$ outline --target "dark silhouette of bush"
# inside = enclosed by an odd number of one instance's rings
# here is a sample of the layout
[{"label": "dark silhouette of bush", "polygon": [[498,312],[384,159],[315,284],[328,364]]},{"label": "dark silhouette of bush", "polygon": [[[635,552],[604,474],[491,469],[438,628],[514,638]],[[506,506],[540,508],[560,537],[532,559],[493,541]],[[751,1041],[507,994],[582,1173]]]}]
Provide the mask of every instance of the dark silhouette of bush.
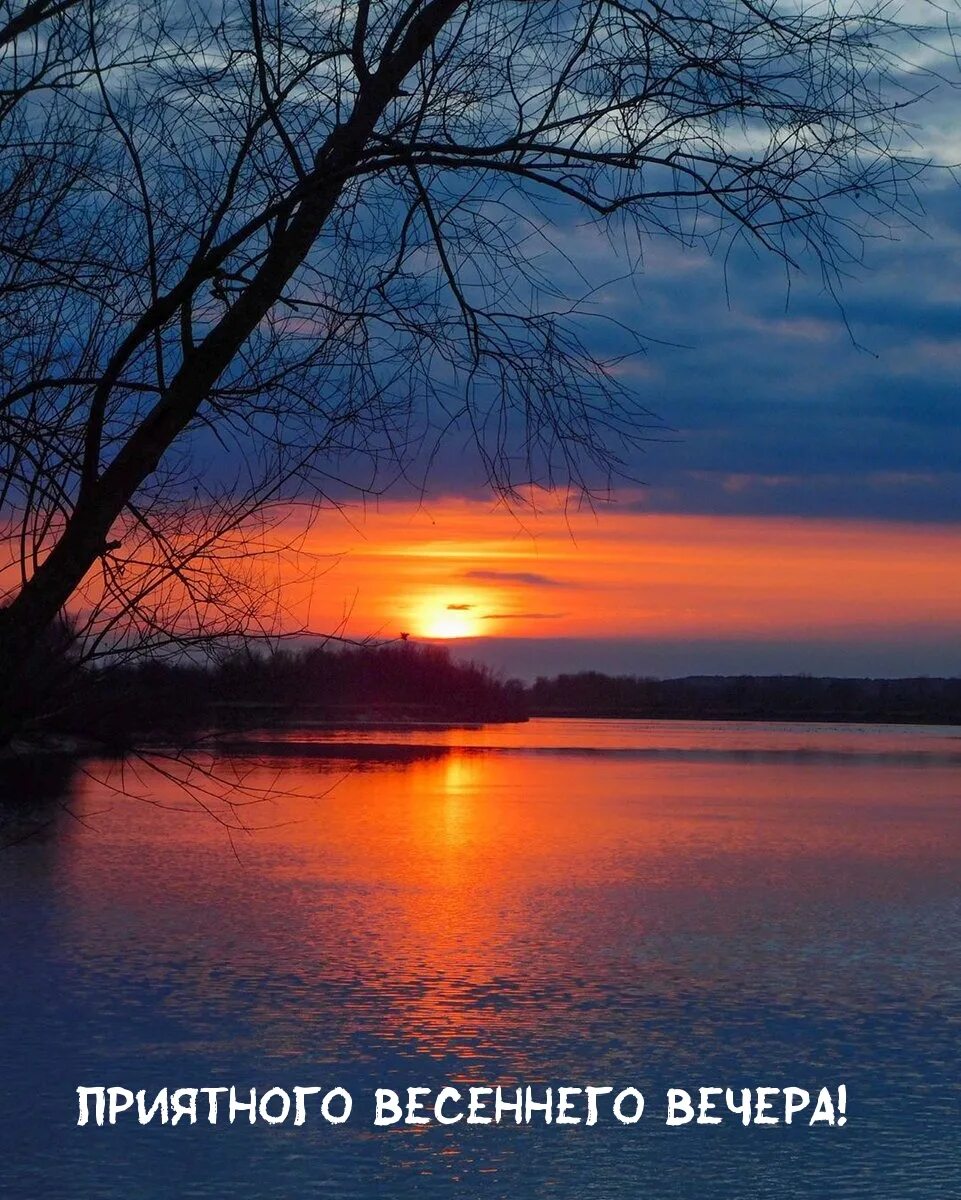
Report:
[{"label": "dark silhouette of bush", "polygon": [[389,645],[334,649],[327,647],[267,653],[241,649],[215,666],[154,661],[107,672],[85,671],[72,704],[60,721],[60,730],[120,748],[153,737],[188,737],[210,729],[268,727],[298,723],[444,723],[517,720],[526,718],[526,698],[522,683],[501,680],[485,666],[453,660],[446,647],[406,642]]}]

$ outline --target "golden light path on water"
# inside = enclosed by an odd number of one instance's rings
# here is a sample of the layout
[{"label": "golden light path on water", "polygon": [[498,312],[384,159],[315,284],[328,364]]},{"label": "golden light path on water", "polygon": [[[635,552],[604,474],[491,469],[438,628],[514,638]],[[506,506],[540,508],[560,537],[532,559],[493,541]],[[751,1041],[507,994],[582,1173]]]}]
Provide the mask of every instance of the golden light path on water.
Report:
[{"label": "golden light path on water", "polygon": [[[5,1117],[10,1135],[44,1170],[44,1196],[128,1200],[152,1177],[171,1181],[170,1194],[217,1200],[229,1193],[368,1200],[385,1195],[490,1197],[652,1195],[661,1200],[766,1195],[787,1161],[815,1194],[854,1200],[926,1199],[959,1170],[953,1114],[944,1099],[956,1085],[961,880],[960,729],[716,725],[702,722],[531,721],[528,725],[414,732],[269,733],[246,753],[202,760],[228,787],[201,793],[214,815],[251,827],[232,836],[164,776],[135,763],[89,762],[43,802],[35,779],[22,812],[45,820],[42,835],[7,852],[0,875],[0,1075],[18,1081],[22,1106]],[[655,1098],[669,1085],[847,1086],[852,1118],[844,1130],[667,1129],[655,1118],[625,1129],[372,1128],[364,1103],[376,1087],[450,1083],[633,1083]],[[70,1124],[77,1081],[137,1087],[343,1085],[357,1095],[358,1119],[343,1127],[187,1129],[74,1129]],[[67,1112],[54,1139],[41,1113]]]},{"label": "golden light path on water", "polygon": [[[528,1066],[521,1032],[548,1037],[559,1004],[565,1011],[588,1004],[596,988],[598,953],[619,987],[635,987],[632,969],[657,964],[674,921],[703,923],[719,947],[742,927],[763,925],[767,891],[794,893],[831,861],[845,862],[844,876],[828,870],[817,886],[822,905],[855,878],[874,895],[886,887],[883,863],[900,858],[923,887],[926,859],[942,855],[944,830],[929,818],[950,773],[938,755],[958,754],[958,743],[932,730],[921,744],[932,799],[894,808],[879,798],[878,779],[915,789],[918,740],[909,732],[868,733],[887,761],[858,763],[859,735],[777,726],[760,738],[749,728],[680,723],[542,722],[499,728],[369,735],[356,746],[360,761],[323,759],[323,735],[302,733],[304,758],[252,759],[247,789],[280,781],[283,793],[245,814],[258,833],[239,839],[240,863],[227,851],[223,831],[207,819],[127,804],[122,824],[111,821],[97,837],[72,837],[63,864],[83,894],[95,873],[97,885],[75,912],[77,939],[98,936],[99,918],[85,930],[83,913],[124,904],[136,955],[138,922],[154,956],[157,914],[166,904],[176,924],[200,904],[220,913],[187,983],[197,1005],[224,998],[211,967],[244,942],[244,959],[298,977],[308,1006],[312,979],[349,977],[365,998],[351,1014],[351,1024],[387,1040],[469,1060],[509,1043]],[[729,968],[702,945],[673,963],[671,987],[700,990]],[[294,1053],[307,1031],[272,1018],[273,991],[250,1001],[269,1045],[278,1032]],[[780,965],[755,948],[750,959],[751,988],[776,975]],[[408,746],[412,758],[402,765],[377,764],[378,744]],[[835,983],[852,965],[832,960],[810,965],[806,988],[821,971]],[[172,785],[153,779],[151,799],[178,803]],[[82,807],[101,808],[99,786],[87,782]],[[175,860],[165,859],[172,835],[179,849]],[[125,863],[122,873],[108,868],[115,856]],[[331,735],[340,745],[357,734]]]}]

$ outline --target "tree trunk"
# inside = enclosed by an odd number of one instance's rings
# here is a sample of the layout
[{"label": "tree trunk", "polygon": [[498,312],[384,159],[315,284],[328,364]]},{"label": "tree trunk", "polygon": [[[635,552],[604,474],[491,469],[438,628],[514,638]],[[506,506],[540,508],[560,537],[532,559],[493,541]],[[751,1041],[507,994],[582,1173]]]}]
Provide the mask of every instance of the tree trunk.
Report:
[{"label": "tree trunk", "polygon": [[187,353],[167,389],[103,472],[81,487],[77,503],[57,543],[0,616],[0,744],[15,734],[29,716],[17,701],[44,635],[104,550],[112,526],[147,478],[155,471],[167,449],[192,422],[218,378],[281,295],[284,287],[308,254],[365,151],[375,127],[411,69],[416,65],[463,0],[432,0],[408,26],[397,47],[361,85],[350,119],[334,128],[313,162],[309,190],[285,229],[277,235],[258,272],[221,320],[195,348]]}]

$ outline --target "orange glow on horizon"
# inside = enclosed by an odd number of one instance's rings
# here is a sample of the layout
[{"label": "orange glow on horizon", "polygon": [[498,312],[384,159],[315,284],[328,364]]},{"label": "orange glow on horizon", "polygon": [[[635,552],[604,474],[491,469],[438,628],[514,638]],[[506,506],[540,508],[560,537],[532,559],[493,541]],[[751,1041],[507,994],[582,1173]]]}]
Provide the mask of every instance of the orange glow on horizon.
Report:
[{"label": "orange glow on horizon", "polygon": [[290,607],[311,629],[331,629],[346,610],[351,615],[339,630],[353,636],[397,637],[402,631],[427,640],[496,637],[730,639],[802,639],[928,634],[961,635],[961,526],[814,519],[655,514],[612,508],[574,515],[558,510],[510,513],[487,502],[456,498],[425,506],[393,500],[349,525],[340,512],[327,513],[308,530],[302,542],[316,556],[340,555],[337,565],[292,591]]},{"label": "orange glow on horizon", "polygon": [[[358,638],[400,638],[469,642],[481,638],[618,639],[723,642],[792,642],[892,640],[956,643],[961,637],[961,524],[921,524],[858,520],[662,514],[642,511],[635,496],[594,512],[572,511],[546,494],[534,494],[532,506],[510,510],[487,499],[443,498],[431,503],[391,500],[363,510],[324,510],[302,519],[297,509],[275,510],[268,532],[254,538],[257,553],[249,555],[245,531],[236,531],[236,562],[264,576],[264,596],[277,596],[278,627]],[[213,593],[207,601],[211,621],[218,619],[223,597]],[[87,593],[97,600],[96,572]],[[177,610],[175,596],[165,611]]]}]

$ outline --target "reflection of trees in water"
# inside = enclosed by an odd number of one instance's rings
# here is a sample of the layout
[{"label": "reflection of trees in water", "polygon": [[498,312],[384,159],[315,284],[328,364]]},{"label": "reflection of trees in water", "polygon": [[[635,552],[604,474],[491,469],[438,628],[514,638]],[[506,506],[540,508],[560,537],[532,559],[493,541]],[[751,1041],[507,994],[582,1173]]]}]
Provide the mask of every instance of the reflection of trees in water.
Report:
[{"label": "reflection of trees in water", "polygon": [[46,840],[56,833],[64,822],[72,820],[71,803],[77,774],[77,762],[72,756],[51,754],[0,759],[0,850],[31,840]]},{"label": "reflection of trees in water", "polygon": [[344,760],[348,761],[352,770],[375,769],[379,767],[398,767],[445,757],[451,752],[451,747],[444,744],[429,744],[394,742],[344,742],[328,741],[270,740],[260,738],[256,740],[234,739],[220,739],[216,744],[218,751],[238,759],[249,756],[302,760],[306,763],[316,763],[320,769],[333,762],[339,770]]},{"label": "reflection of trees in water", "polygon": [[[445,758],[451,751],[446,745],[424,745],[258,741],[240,739],[206,746],[196,751],[130,753],[123,761],[87,760],[59,754],[0,757],[0,852],[25,843],[52,843],[71,825],[86,825],[78,800],[78,781],[85,775],[107,793],[175,813],[194,813],[222,826],[234,847],[233,833],[249,834],[276,827],[276,815],[265,805],[291,798],[282,775],[293,766],[336,775],[330,791],[348,774],[389,769],[404,770],[422,762]],[[267,783],[249,778],[267,762],[278,768]]]}]

